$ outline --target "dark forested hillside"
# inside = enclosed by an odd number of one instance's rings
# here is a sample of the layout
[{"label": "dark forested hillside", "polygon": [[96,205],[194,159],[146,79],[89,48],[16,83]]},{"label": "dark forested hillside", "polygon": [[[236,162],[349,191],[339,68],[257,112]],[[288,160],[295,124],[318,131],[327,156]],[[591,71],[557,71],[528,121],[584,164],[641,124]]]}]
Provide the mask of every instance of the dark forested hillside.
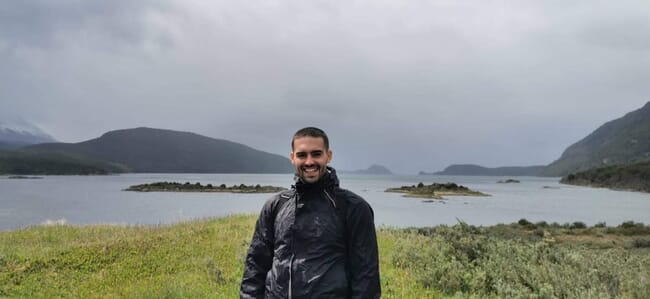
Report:
[{"label": "dark forested hillside", "polygon": [[57,143],[42,144],[26,147],[30,150],[42,152],[62,152],[82,155],[90,158],[113,162],[126,165],[136,172],[168,173],[292,173],[292,167],[288,158],[278,155],[257,150],[245,145],[221,139],[211,138],[192,133],[142,127],[140,128],[112,131],[105,134],[98,138],[75,144]]},{"label": "dark forested hillside", "polygon": [[619,190],[624,190],[650,192],[650,162],[642,162],[634,164],[618,165],[592,169],[574,174],[570,174],[562,178],[561,183],[586,186],[598,187],[602,187]]},{"label": "dark forested hillside", "polygon": [[48,175],[90,175],[127,172],[130,170],[123,165],[90,159],[61,153],[51,152],[9,151],[0,151],[0,174],[16,174],[20,175],[25,174]]}]

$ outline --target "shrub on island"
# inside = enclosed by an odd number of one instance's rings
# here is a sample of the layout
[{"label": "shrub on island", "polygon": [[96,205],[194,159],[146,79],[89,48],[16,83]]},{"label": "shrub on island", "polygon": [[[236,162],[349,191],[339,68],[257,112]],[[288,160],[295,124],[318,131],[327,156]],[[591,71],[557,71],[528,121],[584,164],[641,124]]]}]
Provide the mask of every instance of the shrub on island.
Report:
[{"label": "shrub on island", "polygon": [[451,182],[442,184],[440,183],[433,183],[430,185],[424,185],[421,181],[418,185],[404,186],[396,188],[389,188],[384,191],[389,192],[404,193],[405,197],[429,198],[438,199],[442,199],[442,196],[488,196],[490,195],[477,191],[471,190],[467,187]]}]

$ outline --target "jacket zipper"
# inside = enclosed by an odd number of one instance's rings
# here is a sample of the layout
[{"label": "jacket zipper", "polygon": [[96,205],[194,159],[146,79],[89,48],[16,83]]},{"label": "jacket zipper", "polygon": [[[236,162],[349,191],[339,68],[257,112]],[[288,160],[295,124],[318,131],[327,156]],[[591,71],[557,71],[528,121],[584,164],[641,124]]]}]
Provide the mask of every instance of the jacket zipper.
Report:
[{"label": "jacket zipper", "polygon": [[333,204],[334,208],[337,208],[337,206],[334,200],[333,199],[326,190],[323,190],[323,191],[326,196],[330,201]]},{"label": "jacket zipper", "polygon": [[292,299],[292,271],[294,258],[294,254],[293,253],[290,260],[289,269],[289,286],[288,299]]},{"label": "jacket zipper", "polygon": [[292,280],[293,264],[295,257],[294,238],[295,240],[295,224],[297,216],[298,210],[298,205],[299,197],[297,193],[295,194],[294,209],[294,226],[292,227],[291,246],[292,255],[291,256],[289,266],[289,282],[288,299],[292,299],[293,298],[292,293]]},{"label": "jacket zipper", "polygon": [[[292,253],[290,260],[289,269],[289,284],[288,299],[292,299],[292,278],[293,266],[293,262],[295,258],[295,254],[296,253]],[[333,199],[326,190],[323,190],[325,195],[330,201],[334,207],[335,208],[337,208],[335,201]],[[297,214],[298,210],[297,208],[298,204],[298,196],[296,193],[295,208],[295,216],[293,217],[297,218]],[[294,251],[295,252],[294,243],[293,241],[295,236],[292,235],[292,240],[291,244],[292,251]],[[295,223],[295,218],[294,220],[294,225]]]}]

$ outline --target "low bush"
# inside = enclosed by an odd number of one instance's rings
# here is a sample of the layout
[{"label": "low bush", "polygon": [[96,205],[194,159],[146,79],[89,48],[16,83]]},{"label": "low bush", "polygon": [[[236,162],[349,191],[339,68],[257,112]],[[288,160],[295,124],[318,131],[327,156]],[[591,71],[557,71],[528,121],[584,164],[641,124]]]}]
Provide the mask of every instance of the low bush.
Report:
[{"label": "low bush", "polygon": [[537,222],[536,221],[535,226],[545,228],[549,226],[547,222],[545,221],[539,221],[541,222]]},{"label": "low bush", "polygon": [[587,228],[586,224],[584,222],[576,221],[578,222],[573,222],[569,227],[569,229],[583,229]]},{"label": "low bush", "polygon": [[[562,246],[547,243],[542,241],[530,242],[515,239],[507,240],[493,237],[488,234],[477,233],[478,229],[462,224],[451,227],[445,227],[427,235],[412,234],[397,246],[392,259],[394,265],[410,271],[419,284],[452,295],[459,292],[484,297],[521,298],[612,298],[617,297],[650,298],[650,289],[647,282],[650,277],[650,257],[641,255],[630,255],[624,248],[617,248],[596,250],[583,247]],[[641,240],[638,245],[646,245]]]},{"label": "low bush", "polygon": [[635,248],[650,248],[650,239],[636,239],[632,241],[632,247]]},{"label": "low bush", "polygon": [[616,227],[607,228],[607,233],[613,234],[617,234],[626,236],[645,235],[650,234],[650,227],[645,225],[642,222],[626,221]]},{"label": "low bush", "polygon": [[524,218],[520,219],[517,223],[522,226],[528,226],[532,224],[531,222]]}]

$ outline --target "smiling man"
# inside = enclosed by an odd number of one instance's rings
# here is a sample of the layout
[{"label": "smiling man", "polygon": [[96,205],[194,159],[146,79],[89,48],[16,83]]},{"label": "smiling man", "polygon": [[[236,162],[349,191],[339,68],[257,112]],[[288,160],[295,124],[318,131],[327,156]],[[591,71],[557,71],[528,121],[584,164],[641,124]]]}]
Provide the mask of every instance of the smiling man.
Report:
[{"label": "smiling man", "polygon": [[257,221],[252,241],[247,255],[240,293],[240,298],[381,298],[377,243],[372,209],[366,201],[356,194],[341,188],[334,169],[328,166],[332,156],[327,135],[318,128],[308,127],[297,131],[292,138],[290,158],[296,172],[295,184],[292,188],[273,197],[266,202]]}]

